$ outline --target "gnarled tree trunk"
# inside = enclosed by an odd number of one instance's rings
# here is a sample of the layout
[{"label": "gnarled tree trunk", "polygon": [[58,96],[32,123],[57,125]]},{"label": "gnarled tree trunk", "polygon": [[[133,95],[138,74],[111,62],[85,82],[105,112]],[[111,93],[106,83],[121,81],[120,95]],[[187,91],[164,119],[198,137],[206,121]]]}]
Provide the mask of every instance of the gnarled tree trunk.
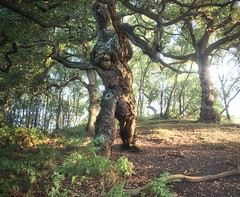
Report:
[{"label": "gnarled tree trunk", "polygon": [[91,62],[102,79],[105,90],[101,102],[101,110],[97,118],[95,126],[95,137],[101,136],[103,138],[100,143],[101,150],[103,155],[110,156],[111,146],[116,136],[117,131],[115,121],[115,117],[119,121],[120,129],[120,135],[124,145],[128,147],[134,146],[134,137],[136,125],[135,102],[132,88],[133,78],[131,70],[129,69],[128,62],[132,56],[132,52],[131,47],[127,39],[123,34],[119,35],[113,28],[107,8],[103,5],[99,3],[94,3],[93,9],[97,23],[97,27],[99,34],[98,40],[91,53]]}]

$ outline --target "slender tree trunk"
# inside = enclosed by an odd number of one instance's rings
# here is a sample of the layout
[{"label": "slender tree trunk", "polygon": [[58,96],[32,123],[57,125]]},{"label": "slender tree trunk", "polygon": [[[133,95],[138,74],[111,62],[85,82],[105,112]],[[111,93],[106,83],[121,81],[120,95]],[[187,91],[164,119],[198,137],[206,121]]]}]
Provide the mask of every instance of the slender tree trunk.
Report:
[{"label": "slender tree trunk", "polygon": [[106,7],[98,3],[94,3],[93,9],[97,23],[97,28],[99,32],[99,38],[91,53],[91,61],[99,75],[102,79],[105,90],[101,102],[101,110],[96,121],[95,136],[99,138],[99,135],[102,139],[99,145],[103,155],[110,156],[111,150],[111,146],[116,136],[117,131],[115,123],[115,118],[118,119],[120,126],[120,135],[124,145],[129,148],[133,146],[135,141],[134,137],[136,125],[135,103],[132,86],[133,80],[132,73],[127,63],[132,58],[132,51],[127,39],[124,35],[116,33],[113,28]]},{"label": "slender tree trunk", "polygon": [[176,74],[175,77],[173,86],[168,98],[166,109],[164,114],[164,118],[168,119],[170,116],[170,109],[173,96],[174,92],[176,88],[178,76],[178,74]]},{"label": "slender tree trunk", "polygon": [[29,104],[27,108],[26,119],[26,126],[27,128],[31,128],[32,115],[31,111],[32,112],[33,98],[32,94],[30,97]]},{"label": "slender tree trunk", "polygon": [[40,113],[40,99],[37,95],[37,97],[35,97],[35,103],[34,110],[35,112],[34,117],[34,121],[33,126],[34,128],[38,128],[39,126],[39,122],[40,116],[39,111]]},{"label": "slender tree trunk", "polygon": [[164,98],[163,91],[163,87],[161,87],[160,96],[159,94],[160,98],[160,103],[159,101],[160,109],[160,118],[163,118],[164,114],[164,101],[163,96]]},{"label": "slender tree trunk", "polygon": [[96,118],[99,113],[100,107],[99,105],[100,97],[97,81],[96,74],[96,72],[92,70],[86,72],[88,77],[89,83],[87,86],[87,87],[89,94],[89,104],[88,113],[89,111],[88,121],[86,129],[87,132],[92,132],[92,134],[95,130],[95,126]]},{"label": "slender tree trunk", "polygon": [[80,122],[78,122],[79,117],[78,119],[79,115],[80,106],[80,102],[75,96],[74,101],[74,102],[76,106],[74,112],[74,125],[76,125]]},{"label": "slender tree trunk", "polygon": [[62,99],[62,89],[59,90],[58,99],[58,107],[56,117],[56,129],[55,127],[56,130],[60,128],[61,126],[61,122],[62,108],[62,101],[61,103]]},{"label": "slender tree trunk", "polygon": [[138,94],[137,109],[137,115],[140,117],[142,117],[143,113],[143,103],[144,99],[142,91],[143,91],[141,86],[141,82],[140,85],[140,86],[138,90]]},{"label": "slender tree trunk", "polygon": [[200,116],[199,121],[206,122],[220,123],[220,118],[219,114],[215,111],[214,106],[214,99],[215,101],[214,92],[214,88],[210,78],[210,74],[208,62],[207,57],[206,57],[203,55],[202,55],[198,57],[198,63],[200,83],[202,92],[201,107],[200,112]]},{"label": "slender tree trunk", "polygon": [[[186,102],[185,93],[186,95],[186,85],[190,76],[190,73],[188,73],[183,83],[178,97],[179,107],[179,114],[183,117],[185,116],[185,112],[188,106],[189,102],[192,98],[193,97],[189,98],[188,102]],[[190,70],[191,71],[192,69],[192,64]]]},{"label": "slender tree trunk", "polygon": [[[226,116],[227,120],[229,120],[230,122],[231,118],[229,111],[229,104],[227,100],[227,98],[228,96],[226,91],[224,87],[225,87],[225,83],[222,81],[224,80],[219,77],[221,85],[221,89],[224,103],[224,111],[226,112]],[[222,111],[220,114],[221,114],[224,112]]]},{"label": "slender tree trunk", "polygon": [[21,99],[22,113],[21,111],[20,120],[20,125],[23,126],[24,126],[25,120],[25,118],[26,108],[24,104],[24,100],[22,99]]},{"label": "slender tree trunk", "polygon": [[150,64],[146,64],[148,65],[144,68],[143,64],[142,66],[141,64],[141,74],[139,84],[138,95],[139,93],[138,100],[137,111],[137,115],[141,117],[143,116],[143,111],[144,95],[144,85],[147,72],[149,69]]},{"label": "slender tree trunk", "polygon": [[47,117],[49,112],[49,95],[50,94],[46,93],[45,98],[46,99],[45,102],[44,117],[44,122],[43,120],[44,124],[43,129],[46,130],[48,130],[49,125],[49,121]]},{"label": "slender tree trunk", "polygon": [[224,88],[222,86],[221,90],[222,89],[224,104],[224,108],[226,112],[226,116],[227,120],[229,120],[230,122],[231,118],[229,111],[229,106],[227,100],[227,95]]},{"label": "slender tree trunk", "polygon": [[71,98],[70,100],[71,96],[70,97],[71,93],[71,90],[70,88],[67,96],[67,101],[66,106],[67,104],[67,109],[65,113],[67,114],[65,116],[66,118],[64,126],[65,127],[69,128],[70,126],[70,121],[71,107]]}]

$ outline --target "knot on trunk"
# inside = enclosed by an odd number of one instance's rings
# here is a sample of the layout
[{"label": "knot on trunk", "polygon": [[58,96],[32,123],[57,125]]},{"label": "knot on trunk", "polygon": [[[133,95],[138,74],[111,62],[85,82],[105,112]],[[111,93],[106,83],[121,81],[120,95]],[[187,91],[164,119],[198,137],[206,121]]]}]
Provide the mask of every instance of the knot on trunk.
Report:
[{"label": "knot on trunk", "polygon": [[111,91],[109,92],[104,96],[104,100],[108,100],[113,98],[114,96],[114,95]]}]

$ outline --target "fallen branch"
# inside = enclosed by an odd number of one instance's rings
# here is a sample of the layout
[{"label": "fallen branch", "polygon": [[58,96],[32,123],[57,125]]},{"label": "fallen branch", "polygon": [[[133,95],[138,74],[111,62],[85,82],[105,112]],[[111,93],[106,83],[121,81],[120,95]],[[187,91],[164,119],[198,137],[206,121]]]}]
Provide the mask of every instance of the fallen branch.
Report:
[{"label": "fallen branch", "polygon": [[170,180],[175,179],[179,179],[183,181],[194,182],[201,182],[206,181],[219,179],[225,177],[236,175],[239,175],[240,173],[240,168],[238,168],[228,171],[212,175],[200,176],[189,176],[181,174],[177,174],[169,175],[167,178]]},{"label": "fallen branch", "polygon": [[[194,183],[199,182],[214,180],[230,176],[239,175],[240,175],[240,165],[239,156],[237,153],[236,160],[236,164],[237,168],[224,172],[212,175],[198,176],[191,176],[180,174],[167,175],[169,176],[165,177],[171,182],[171,180],[176,180],[176,179],[180,180]],[[151,182],[150,182],[145,185],[139,188],[133,189],[129,189],[125,190],[125,193],[129,194],[127,195],[135,196],[139,194],[143,191],[147,189],[151,186]]]}]

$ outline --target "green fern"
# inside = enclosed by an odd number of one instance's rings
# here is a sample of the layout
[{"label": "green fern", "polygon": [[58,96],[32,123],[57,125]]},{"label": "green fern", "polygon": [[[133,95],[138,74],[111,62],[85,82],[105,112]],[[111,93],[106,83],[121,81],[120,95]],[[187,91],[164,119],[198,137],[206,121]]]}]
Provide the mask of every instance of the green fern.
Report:
[{"label": "green fern", "polygon": [[24,183],[28,185],[28,184],[36,182],[37,178],[41,176],[41,173],[36,170],[33,166],[37,163],[33,161],[21,160],[13,160],[6,157],[1,157],[0,160],[0,175],[1,173],[0,182],[0,191],[8,191],[24,189],[23,186],[24,184],[21,183],[26,182]]},{"label": "green fern", "polygon": [[119,158],[116,163],[116,170],[117,174],[126,176],[127,177],[132,176],[130,175],[134,174],[133,167],[134,169],[134,167],[133,163],[129,161],[127,157],[123,156]]},{"label": "green fern", "polygon": [[65,174],[67,174],[73,176],[77,176],[82,177],[80,176],[94,177],[99,175],[103,175],[107,172],[112,169],[111,161],[105,157],[101,156],[98,156],[95,152],[92,151],[88,154],[84,155],[80,153],[76,152],[72,154],[64,160],[64,162],[61,171]]},{"label": "green fern", "polygon": [[124,192],[124,187],[126,183],[126,181],[123,181],[123,182],[116,184],[105,194],[104,193],[104,197],[130,197],[130,195],[128,195],[128,194]]},{"label": "green fern", "polygon": [[161,197],[175,197],[176,195],[172,193],[171,194],[170,188],[171,190],[171,186],[167,185],[172,182],[177,182],[181,180],[171,180],[167,179],[167,176],[169,176],[169,173],[163,173],[159,178],[151,182],[149,187],[150,191],[152,191],[156,196]]}]

